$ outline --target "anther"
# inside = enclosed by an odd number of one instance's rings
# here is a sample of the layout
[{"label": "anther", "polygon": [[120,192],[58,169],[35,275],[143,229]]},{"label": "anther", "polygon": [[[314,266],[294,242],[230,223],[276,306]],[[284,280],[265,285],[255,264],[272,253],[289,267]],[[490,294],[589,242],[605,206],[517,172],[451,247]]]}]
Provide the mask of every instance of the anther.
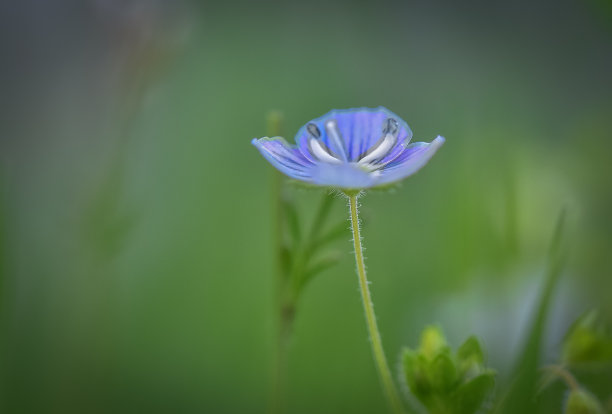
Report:
[{"label": "anther", "polygon": [[388,154],[397,142],[397,136],[399,132],[399,124],[394,118],[387,118],[383,123],[383,127],[382,129],[383,135],[362,157],[358,162],[360,165],[369,164],[379,160]]},{"label": "anther", "polygon": [[306,124],[306,129],[309,135],[309,139],[308,141],[311,154],[318,160],[330,163],[340,163],[340,161],[330,150],[325,143],[320,140],[322,134],[320,130],[317,125],[313,123]]},{"label": "anther", "polygon": [[392,135],[397,135],[397,134],[399,130],[399,125],[397,121],[393,118],[388,118],[384,121],[383,126],[383,135],[391,134]]},{"label": "anther", "polygon": [[306,129],[310,136],[311,136],[316,139],[319,139],[321,136],[321,132],[317,126],[317,125],[313,123],[309,123],[308,125],[307,123]]}]

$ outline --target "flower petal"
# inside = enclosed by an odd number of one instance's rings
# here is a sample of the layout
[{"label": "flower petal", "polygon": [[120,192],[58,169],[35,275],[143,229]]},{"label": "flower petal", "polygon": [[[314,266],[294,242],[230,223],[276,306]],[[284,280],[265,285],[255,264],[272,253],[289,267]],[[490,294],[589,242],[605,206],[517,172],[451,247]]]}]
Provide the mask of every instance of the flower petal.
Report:
[{"label": "flower petal", "polygon": [[376,185],[382,185],[401,180],[415,173],[426,164],[429,160],[442,145],[446,140],[441,136],[439,136],[430,143],[419,142],[408,145],[400,155],[380,170],[381,174],[377,180]]},{"label": "flower petal", "polygon": [[365,171],[356,164],[352,163],[343,163],[337,164],[319,163],[312,168],[312,182],[317,185],[346,189],[354,189],[369,188],[376,184],[376,177],[381,173]]},{"label": "flower petal", "polygon": [[[333,110],[324,115],[309,122],[298,131],[295,140],[302,154],[307,158],[312,160],[308,147],[309,136],[306,127],[309,123],[315,123],[321,132],[321,138],[334,154],[341,154],[343,150],[347,153],[348,161],[355,161],[382,137],[383,122],[388,118],[393,118],[400,124],[396,146],[389,152],[392,160],[412,138],[412,132],[406,123],[394,113],[383,107],[377,108],[358,108],[343,110]],[[329,120],[335,120],[345,148],[338,148],[337,142],[329,137],[325,125]]]},{"label": "flower petal", "polygon": [[265,137],[260,139],[253,139],[252,143],[269,162],[276,168],[283,173],[293,178],[305,181],[310,181],[311,177],[311,169],[313,165],[311,161],[305,158],[297,148],[292,148],[282,137],[269,138]]}]

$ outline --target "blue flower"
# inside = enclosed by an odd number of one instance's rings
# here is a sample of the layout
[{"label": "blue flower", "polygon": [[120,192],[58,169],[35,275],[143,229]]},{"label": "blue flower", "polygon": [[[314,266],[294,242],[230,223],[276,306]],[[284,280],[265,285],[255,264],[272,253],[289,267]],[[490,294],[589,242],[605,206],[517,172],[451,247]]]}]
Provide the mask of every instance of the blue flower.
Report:
[{"label": "blue flower", "polygon": [[418,142],[410,144],[412,132],[407,124],[395,114],[383,107],[340,110],[333,110],[324,115],[309,122],[300,129],[295,138],[296,146],[289,145],[282,137],[253,139],[252,142],[266,159],[277,169],[291,178],[315,185],[331,187],[347,190],[357,190],[388,185],[401,180],[413,174],[423,167],[445,141],[440,135],[430,143]]}]

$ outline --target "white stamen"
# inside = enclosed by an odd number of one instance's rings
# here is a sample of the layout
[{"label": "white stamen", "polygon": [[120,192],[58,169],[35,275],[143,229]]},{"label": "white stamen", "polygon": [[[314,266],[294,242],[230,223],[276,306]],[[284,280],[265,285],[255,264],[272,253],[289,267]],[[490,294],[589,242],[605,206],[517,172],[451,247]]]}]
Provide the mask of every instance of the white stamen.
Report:
[{"label": "white stamen", "polygon": [[335,120],[330,120],[325,123],[325,127],[328,136],[334,144],[337,149],[342,160],[346,162],[348,159],[346,155],[346,151],[345,149],[343,140],[338,129],[337,124]]},{"label": "white stamen", "polygon": [[371,152],[357,162],[361,165],[368,164],[382,158],[389,153],[389,152],[393,147],[396,141],[396,137],[390,134],[386,134],[383,138],[382,142]]},{"label": "white stamen", "polygon": [[319,140],[313,139],[309,139],[310,149],[312,153],[318,160],[330,163],[334,163],[337,164],[342,162],[339,159],[333,156],[326,151]]}]

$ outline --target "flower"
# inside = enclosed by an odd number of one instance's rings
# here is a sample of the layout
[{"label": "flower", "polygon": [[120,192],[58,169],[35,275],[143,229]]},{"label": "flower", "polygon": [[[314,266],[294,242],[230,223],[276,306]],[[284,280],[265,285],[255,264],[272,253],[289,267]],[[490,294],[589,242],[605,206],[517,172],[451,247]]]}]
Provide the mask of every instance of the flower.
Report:
[{"label": "flower", "polygon": [[423,167],[445,141],[440,135],[430,143],[418,142],[410,144],[412,132],[406,122],[384,107],[377,108],[360,108],[341,110],[333,110],[324,115],[309,122],[300,129],[295,138],[296,146],[289,145],[282,137],[253,139],[252,142],[269,162],[281,172],[294,179],[315,185],[339,188],[345,190],[357,190],[388,185],[399,181],[413,174]]}]

